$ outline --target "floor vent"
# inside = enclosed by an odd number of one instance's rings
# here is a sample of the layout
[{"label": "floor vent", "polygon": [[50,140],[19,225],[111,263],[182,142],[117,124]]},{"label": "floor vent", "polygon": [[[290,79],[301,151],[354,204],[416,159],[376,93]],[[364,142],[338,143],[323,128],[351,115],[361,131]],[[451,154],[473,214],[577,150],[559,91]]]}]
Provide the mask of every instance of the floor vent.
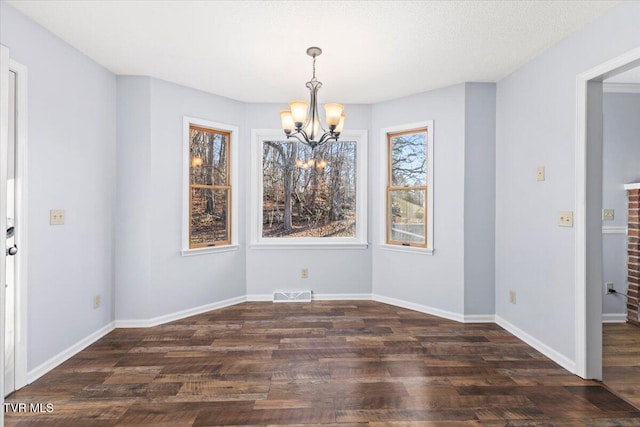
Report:
[{"label": "floor vent", "polygon": [[273,302],[311,302],[312,292],[311,290],[302,290],[300,291],[275,291],[273,294]]}]

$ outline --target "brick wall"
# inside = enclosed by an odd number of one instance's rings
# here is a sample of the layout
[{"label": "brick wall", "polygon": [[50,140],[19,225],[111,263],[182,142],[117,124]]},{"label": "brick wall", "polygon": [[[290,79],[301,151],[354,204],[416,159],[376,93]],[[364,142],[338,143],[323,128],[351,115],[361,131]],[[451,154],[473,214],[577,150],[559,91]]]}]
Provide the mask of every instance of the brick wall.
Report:
[{"label": "brick wall", "polygon": [[627,318],[628,322],[640,325],[638,314],[640,282],[640,189],[627,189],[628,197],[628,247],[627,251],[628,255],[627,261],[628,273],[628,293],[629,297],[627,305]]}]

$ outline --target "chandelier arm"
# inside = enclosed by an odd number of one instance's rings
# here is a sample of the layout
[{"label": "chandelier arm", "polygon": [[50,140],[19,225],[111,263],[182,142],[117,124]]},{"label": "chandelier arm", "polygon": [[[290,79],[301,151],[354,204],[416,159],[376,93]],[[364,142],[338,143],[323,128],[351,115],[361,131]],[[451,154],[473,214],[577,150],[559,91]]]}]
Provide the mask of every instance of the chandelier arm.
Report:
[{"label": "chandelier arm", "polygon": [[298,141],[304,144],[308,144],[306,142],[297,135],[297,133],[293,133],[288,135],[287,134],[287,139],[292,138],[294,138]]},{"label": "chandelier arm", "polygon": [[324,133],[318,142],[318,145],[322,145],[331,140],[337,141],[339,136],[334,133],[334,132],[329,131]]}]

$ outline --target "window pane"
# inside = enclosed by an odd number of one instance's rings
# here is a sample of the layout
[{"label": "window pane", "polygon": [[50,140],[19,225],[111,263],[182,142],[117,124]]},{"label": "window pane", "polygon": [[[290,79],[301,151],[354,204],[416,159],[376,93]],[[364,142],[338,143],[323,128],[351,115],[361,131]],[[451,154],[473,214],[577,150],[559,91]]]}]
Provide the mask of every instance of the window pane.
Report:
[{"label": "window pane", "polygon": [[396,135],[390,134],[390,151],[392,179],[391,185],[400,187],[405,186],[425,186],[427,182],[427,169],[426,171],[427,159],[426,130],[411,133]]},{"label": "window pane", "polygon": [[229,190],[225,189],[197,188],[191,188],[191,239],[190,243],[192,247],[196,247],[213,245],[216,242],[225,242],[229,241],[229,217],[228,206]]},{"label": "window pane", "polygon": [[190,132],[190,183],[204,185],[228,185],[227,178],[227,166],[228,134],[218,132],[201,128],[191,127]]},{"label": "window pane", "polygon": [[426,209],[425,201],[426,191],[422,190],[413,189],[411,190],[391,190],[389,199],[390,219],[391,217],[389,233],[390,241],[404,243],[410,243],[425,244],[425,223],[426,217],[425,213]]},{"label": "window pane", "polygon": [[263,214],[262,237],[304,237],[308,238],[331,237],[356,237],[356,142],[352,141],[331,142],[312,150],[307,145],[293,141],[263,141]]}]

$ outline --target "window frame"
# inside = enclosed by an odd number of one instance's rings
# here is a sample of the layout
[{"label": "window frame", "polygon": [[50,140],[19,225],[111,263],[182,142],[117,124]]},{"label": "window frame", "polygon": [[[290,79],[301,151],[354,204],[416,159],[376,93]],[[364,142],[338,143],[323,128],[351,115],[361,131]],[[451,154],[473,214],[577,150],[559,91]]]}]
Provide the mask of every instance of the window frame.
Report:
[{"label": "window frame", "polygon": [[[237,166],[238,162],[238,127],[232,125],[210,121],[205,119],[183,116],[183,195],[182,248],[181,252],[182,256],[197,255],[235,250],[239,248],[237,237],[238,209],[238,202],[232,191],[238,186]],[[191,226],[192,211],[191,206],[192,188],[209,188],[228,191],[228,208],[229,214],[227,219],[228,223],[227,227],[228,239],[224,241],[216,242],[214,246],[203,246],[191,247]],[[208,185],[192,184],[190,179],[191,159],[190,147],[191,143],[190,133],[192,128],[198,128],[202,130],[209,130],[228,135],[227,142],[227,185]]]},{"label": "window frame", "polygon": [[[380,233],[380,247],[387,250],[433,255],[434,249],[434,187],[433,183],[434,173],[433,139],[434,129],[433,120],[425,121],[382,128],[380,134],[381,145],[384,145],[381,156],[381,169],[386,172],[381,174],[380,187],[381,210]],[[425,240],[424,244],[391,241],[389,233],[390,227],[390,198],[393,191],[411,189],[425,190],[425,234]],[[426,146],[427,166],[426,182],[424,186],[397,187],[392,185],[391,142],[391,137],[420,132],[426,129]]]},{"label": "window frame", "polygon": [[253,129],[251,140],[251,198],[252,208],[250,214],[250,248],[257,249],[362,249],[368,248],[367,231],[367,130],[349,130],[342,132],[340,139],[344,141],[356,141],[356,233],[354,237],[319,237],[315,238],[299,237],[262,237],[263,211],[263,141],[283,141],[287,139],[282,130],[266,129]]}]

